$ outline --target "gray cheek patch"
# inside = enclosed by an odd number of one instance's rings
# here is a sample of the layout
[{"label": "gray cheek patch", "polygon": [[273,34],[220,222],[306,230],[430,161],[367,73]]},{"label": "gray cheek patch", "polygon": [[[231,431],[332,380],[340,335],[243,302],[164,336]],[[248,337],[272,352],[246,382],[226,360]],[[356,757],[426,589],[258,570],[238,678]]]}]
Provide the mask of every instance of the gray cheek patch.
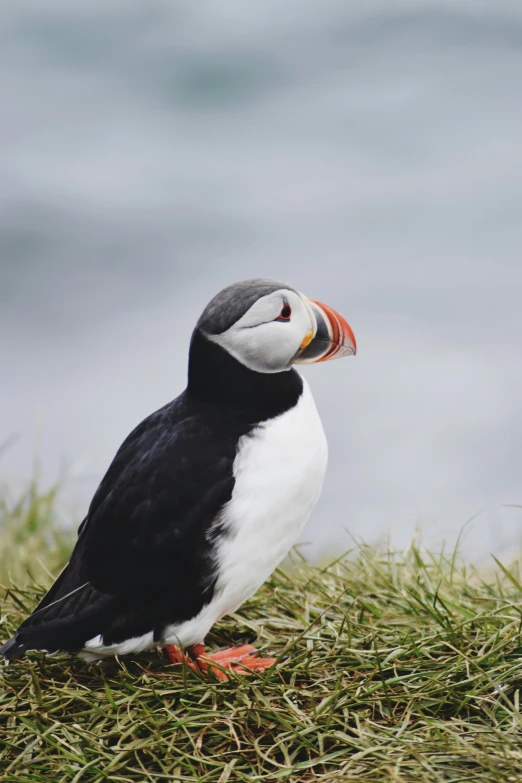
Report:
[{"label": "gray cheek patch", "polygon": [[[312,326],[312,314],[299,294],[288,288],[279,288],[269,294],[257,299],[243,316],[226,330],[218,334],[206,332],[208,338],[222,347],[233,357],[242,364],[252,370],[263,373],[275,373],[289,370],[298,353],[303,338]],[[281,322],[278,317],[286,301],[292,309],[291,319],[287,322]]]},{"label": "gray cheek patch", "polygon": [[235,331],[243,329],[249,329],[264,324],[270,323],[276,319],[283,305],[284,291],[281,291],[281,296],[275,296],[275,292],[257,300],[241,318],[231,327],[230,331]]},{"label": "gray cheek patch", "polygon": [[256,278],[231,285],[219,292],[206,307],[199,320],[196,327],[208,335],[217,335],[226,332],[244,316],[258,300],[280,290],[286,290],[298,293],[293,287],[278,281],[260,278]]},{"label": "gray cheek patch", "polygon": [[291,359],[294,353],[293,346],[289,347],[281,340],[277,338],[280,325],[273,322],[261,323],[251,327],[234,325],[230,330],[220,335],[208,335],[209,339],[218,344],[243,365],[258,372],[274,373],[289,369]]}]

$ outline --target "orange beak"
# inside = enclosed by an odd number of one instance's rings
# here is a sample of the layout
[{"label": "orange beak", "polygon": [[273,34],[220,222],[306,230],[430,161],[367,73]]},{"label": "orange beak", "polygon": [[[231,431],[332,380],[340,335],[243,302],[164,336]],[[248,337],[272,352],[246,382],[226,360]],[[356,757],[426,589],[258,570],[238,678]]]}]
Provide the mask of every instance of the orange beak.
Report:
[{"label": "orange beak", "polygon": [[315,331],[309,334],[304,340],[300,351],[294,362],[302,364],[315,363],[356,354],[356,341],[353,331],[343,316],[330,306],[303,296],[303,298],[311,311],[315,325]]}]

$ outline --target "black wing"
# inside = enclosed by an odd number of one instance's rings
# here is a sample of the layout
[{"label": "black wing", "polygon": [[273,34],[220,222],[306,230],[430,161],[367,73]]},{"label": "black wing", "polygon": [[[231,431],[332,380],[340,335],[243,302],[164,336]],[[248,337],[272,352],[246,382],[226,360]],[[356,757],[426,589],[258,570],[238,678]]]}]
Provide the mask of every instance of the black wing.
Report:
[{"label": "black wing", "polygon": [[182,399],[155,414],[138,427],[121,448],[94,497],[80,539],[87,579],[98,590],[110,593],[125,591],[139,592],[154,587],[169,587],[175,579],[181,586],[190,580],[196,566],[208,547],[205,535],[222,506],[230,499],[234,482],[232,471],[239,435],[209,408],[186,402]]},{"label": "black wing", "polygon": [[35,611],[20,627],[16,637],[5,646],[4,654],[13,657],[29,649],[80,649],[88,639],[101,633],[105,643],[111,643],[153,630],[159,634],[164,624],[192,618],[211,597],[214,585],[214,566],[210,552],[211,545],[207,533],[223,506],[231,497],[234,481],[232,468],[239,438],[247,430],[236,418],[226,416],[212,406],[193,402],[185,394],[150,416],[131,433],[120,448],[93,498],[88,514],[80,528],[78,540],[69,563]]}]

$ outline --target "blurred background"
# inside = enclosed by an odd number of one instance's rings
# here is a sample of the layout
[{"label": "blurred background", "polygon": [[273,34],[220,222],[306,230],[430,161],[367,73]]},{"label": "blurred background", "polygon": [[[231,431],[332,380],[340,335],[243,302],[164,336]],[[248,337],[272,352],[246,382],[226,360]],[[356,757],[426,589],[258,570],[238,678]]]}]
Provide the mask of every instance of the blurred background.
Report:
[{"label": "blurred background", "polygon": [[11,493],[31,479],[36,459],[43,486],[65,475],[60,518],[76,526],[120,442],[140,420],[184,389],[188,341],[197,318],[210,297],[226,284],[252,276],[276,277],[339,309],[352,325],[360,348],[356,358],[305,369],[323,419],[330,446],[330,469],[323,494],[303,537],[309,557],[351,546],[352,536],[373,543],[387,536],[401,547],[420,526],[428,546],[453,545],[468,518],[462,549],[480,559],[518,546],[522,524],[522,326],[522,4],[517,0],[370,0],[357,4],[339,0],[266,0],[256,3],[239,0],[93,0],[81,3],[64,0],[3,0],[0,33],[1,124],[0,129],[0,441],[9,443],[0,456],[0,480]]}]

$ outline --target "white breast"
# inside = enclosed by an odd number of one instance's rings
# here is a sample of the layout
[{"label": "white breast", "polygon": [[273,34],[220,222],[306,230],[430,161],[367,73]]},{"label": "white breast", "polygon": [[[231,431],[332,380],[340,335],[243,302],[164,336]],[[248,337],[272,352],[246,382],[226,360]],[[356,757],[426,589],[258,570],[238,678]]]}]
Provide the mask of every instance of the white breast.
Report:
[{"label": "white breast", "polygon": [[169,628],[165,636],[166,643],[194,644],[201,641],[215,622],[224,615],[235,610],[260,587],[285,556],[299,535],[319,496],[323,484],[327,461],[327,443],[310,389],[303,378],[304,390],[297,404],[287,412],[259,426],[251,434],[241,438],[234,466],[235,485],[231,499],[217,522],[222,531],[216,542],[215,559],[218,577],[212,601],[192,620]]}]

